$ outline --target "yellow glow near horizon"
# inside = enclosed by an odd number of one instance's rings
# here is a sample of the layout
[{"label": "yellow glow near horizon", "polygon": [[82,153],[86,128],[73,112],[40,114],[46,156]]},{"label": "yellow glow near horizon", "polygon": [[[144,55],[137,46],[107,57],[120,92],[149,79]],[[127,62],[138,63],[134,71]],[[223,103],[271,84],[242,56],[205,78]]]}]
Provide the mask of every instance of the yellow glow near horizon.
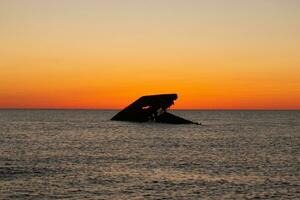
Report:
[{"label": "yellow glow near horizon", "polygon": [[2,0],[0,6],[0,108],[122,108],[143,94],[177,93],[180,97],[173,108],[186,109],[300,109],[300,12],[300,2],[295,0],[285,1],[265,1],[255,0],[251,1],[229,0],[191,1],[169,0],[156,1],[118,0],[103,1],[63,0],[30,0],[26,1]]}]

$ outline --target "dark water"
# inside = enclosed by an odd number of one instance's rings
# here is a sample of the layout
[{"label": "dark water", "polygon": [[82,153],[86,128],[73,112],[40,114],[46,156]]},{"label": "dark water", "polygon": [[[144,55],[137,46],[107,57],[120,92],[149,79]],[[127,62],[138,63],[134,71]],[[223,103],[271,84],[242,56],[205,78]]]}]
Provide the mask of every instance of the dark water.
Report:
[{"label": "dark water", "polygon": [[107,120],[117,112],[115,111],[9,111],[1,110],[0,115],[0,199],[202,199],[300,199],[300,111],[176,111],[177,114],[195,121],[202,122],[205,126],[189,125],[173,125],[149,123],[137,123],[115,122]]}]

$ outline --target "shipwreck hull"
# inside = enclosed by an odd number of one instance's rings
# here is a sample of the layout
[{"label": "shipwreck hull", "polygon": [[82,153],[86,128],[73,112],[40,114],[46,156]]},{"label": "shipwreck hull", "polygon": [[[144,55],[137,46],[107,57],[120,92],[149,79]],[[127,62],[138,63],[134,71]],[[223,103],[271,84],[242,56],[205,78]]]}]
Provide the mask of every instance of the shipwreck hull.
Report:
[{"label": "shipwreck hull", "polygon": [[177,94],[158,94],[160,95],[155,95],[143,96],[141,97],[131,104],[115,115],[111,120],[121,121],[144,122],[152,121],[154,122],[174,124],[199,124],[177,116],[167,112],[167,109],[174,104],[174,102],[177,98]]}]

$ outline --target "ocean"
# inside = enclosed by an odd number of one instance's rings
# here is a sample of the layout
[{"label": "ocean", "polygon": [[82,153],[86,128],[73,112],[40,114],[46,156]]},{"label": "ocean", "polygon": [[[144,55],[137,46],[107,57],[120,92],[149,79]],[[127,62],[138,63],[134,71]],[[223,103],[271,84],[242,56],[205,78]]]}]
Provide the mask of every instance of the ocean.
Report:
[{"label": "ocean", "polygon": [[0,110],[0,199],[300,199],[300,111],[170,111],[176,114],[190,120],[202,123],[204,125],[176,125],[153,123],[136,123],[112,121],[108,120],[118,111],[108,110]]}]

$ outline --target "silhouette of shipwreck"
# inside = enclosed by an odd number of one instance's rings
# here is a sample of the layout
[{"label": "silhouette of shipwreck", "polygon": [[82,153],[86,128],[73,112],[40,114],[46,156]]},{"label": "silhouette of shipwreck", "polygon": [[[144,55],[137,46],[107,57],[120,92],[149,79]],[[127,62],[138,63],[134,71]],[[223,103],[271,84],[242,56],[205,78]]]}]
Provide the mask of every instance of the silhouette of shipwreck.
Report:
[{"label": "silhouette of shipwreck", "polygon": [[124,121],[141,122],[146,122],[150,121],[162,123],[179,124],[199,124],[189,120],[179,117],[173,114],[167,112],[167,109],[174,104],[174,102],[177,98],[177,94],[158,94],[160,95],[155,95],[143,96],[138,99],[134,102],[118,113],[110,120]]}]

